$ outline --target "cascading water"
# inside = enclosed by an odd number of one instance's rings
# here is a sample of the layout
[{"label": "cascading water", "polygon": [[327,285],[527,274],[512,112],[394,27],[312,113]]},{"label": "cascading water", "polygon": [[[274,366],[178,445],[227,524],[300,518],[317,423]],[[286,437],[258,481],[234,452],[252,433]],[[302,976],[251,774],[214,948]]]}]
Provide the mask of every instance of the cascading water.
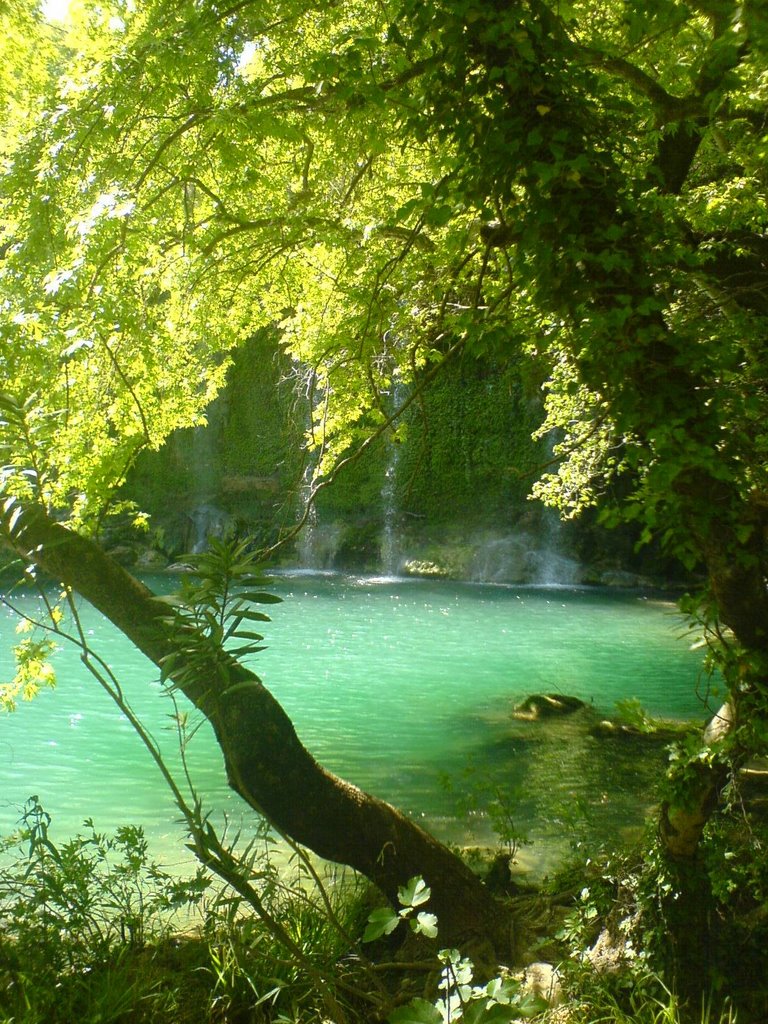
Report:
[{"label": "cascading water", "polygon": [[318,520],[316,506],[311,500],[313,469],[312,463],[308,462],[303,475],[299,498],[299,518],[306,516],[304,523],[298,538],[296,549],[300,567],[309,569],[318,568],[317,535]]},{"label": "cascading water", "polygon": [[[582,566],[566,553],[563,535],[563,525],[555,509],[539,505],[537,512],[532,511],[519,521],[517,527],[504,532],[496,530],[475,538],[473,543],[475,550],[471,571],[471,578],[478,582],[507,583],[523,583],[541,586],[570,586],[580,582],[583,575]],[[551,431],[546,438],[546,446],[543,454],[545,463],[549,464],[555,460],[556,436]]]},{"label": "cascading water", "polygon": [[[580,574],[580,565],[563,552],[563,525],[556,510],[542,505],[541,518],[541,535],[539,548],[536,553],[534,574],[532,582],[545,586],[573,584],[578,581]],[[546,462],[550,463],[555,459],[556,431],[551,431],[547,434],[546,449]]]},{"label": "cascading water", "polygon": [[227,536],[233,526],[231,517],[215,504],[220,484],[220,471],[218,463],[218,443],[217,436],[224,411],[224,400],[220,398],[213,401],[206,411],[206,422],[192,429],[188,444],[181,451],[182,459],[188,460],[192,470],[191,477],[193,484],[189,499],[190,509],[186,514],[188,525],[186,547],[189,552],[197,554],[206,551],[211,537],[221,538]]},{"label": "cascading water", "polygon": [[[314,484],[318,458],[317,451],[309,451],[298,494],[297,520],[304,522],[296,544],[296,552],[299,568],[310,570],[323,570],[332,569],[339,540],[339,528],[334,524],[322,524],[319,520],[318,511],[313,499]],[[305,401],[305,424],[307,437],[311,437],[313,429],[314,406],[317,383],[313,369],[296,364],[295,371],[297,375],[299,393]]]},{"label": "cascading water", "polygon": [[400,559],[398,538],[396,531],[397,506],[396,501],[397,468],[399,457],[399,445],[393,441],[390,445],[390,455],[386,470],[381,494],[383,510],[383,526],[380,549],[381,553],[381,568],[383,573],[387,575],[397,575]]},{"label": "cascading water", "polygon": [[[388,576],[396,576],[400,569],[401,554],[397,530],[398,514],[397,494],[398,468],[400,457],[400,439],[394,432],[390,437],[388,448],[388,456],[381,493],[383,524],[380,545],[381,572]],[[407,397],[407,389],[403,383],[396,383],[393,389],[392,398],[392,412],[399,410]]]}]

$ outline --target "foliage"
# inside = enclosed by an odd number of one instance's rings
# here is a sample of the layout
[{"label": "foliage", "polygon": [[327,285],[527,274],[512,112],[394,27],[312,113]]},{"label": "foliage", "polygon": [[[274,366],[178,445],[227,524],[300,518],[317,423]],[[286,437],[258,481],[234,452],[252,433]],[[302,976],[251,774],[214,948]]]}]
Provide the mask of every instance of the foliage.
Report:
[{"label": "foliage", "polygon": [[184,532],[192,503],[210,502],[214,492],[217,504],[246,526],[240,531],[258,535],[258,542],[263,548],[275,542],[274,527],[296,523],[295,493],[302,475],[304,457],[301,446],[309,415],[307,395],[298,394],[291,361],[279,348],[279,333],[274,330],[256,333],[234,351],[225,389],[206,413],[207,426],[174,432],[168,444],[156,452],[142,452],[128,478],[125,491],[157,523],[166,524],[166,536],[158,539],[158,546],[175,559],[192,546]]},{"label": "foliage", "polygon": [[72,970],[104,954],[121,941],[141,947],[150,934],[169,931],[177,923],[179,911],[198,902],[210,881],[202,870],[190,879],[174,878],[149,859],[147,842],[141,827],[123,826],[111,837],[96,831],[91,821],[85,821],[85,833],[57,846],[49,834],[51,819],[34,796],[27,803],[18,832],[3,841],[3,858],[14,855],[16,860],[3,872],[2,897],[6,937],[13,939],[15,952],[30,963],[38,958],[54,971]]},{"label": "foliage", "polygon": [[[524,786],[501,785],[475,766],[470,765],[462,772],[460,796],[456,810],[465,820],[478,813],[487,816],[498,844],[504,849],[510,861],[514,861],[521,847],[527,845],[530,841],[519,825],[517,809],[525,794]],[[441,779],[444,790],[453,793],[456,782],[449,775]]]},{"label": "foliage", "polygon": [[[321,483],[388,418],[385,397],[398,382],[418,390],[460,354],[504,368],[525,361],[530,381],[544,381],[557,466],[536,491],[567,514],[610,496],[619,472],[632,482],[615,512],[692,565],[702,558],[719,571],[714,536],[745,573],[759,559],[765,456],[763,263],[765,27],[754,3],[697,10],[670,1],[641,14],[621,3],[521,4],[502,12],[482,0],[429,7],[405,0],[372,7],[352,0],[321,12],[290,0],[274,0],[266,7],[241,6],[231,16],[185,3],[86,8],[66,39],[66,71],[38,88],[37,113],[15,143],[4,186],[5,257],[0,281],[6,322],[0,385],[21,404],[43,385],[46,420],[40,447],[48,501],[78,519],[98,519],[141,448],[157,448],[175,427],[195,424],[224,378],[230,350],[261,327],[279,325],[284,350],[312,385],[306,443],[316,451],[315,481]],[[6,486],[19,489],[30,464],[20,439]],[[702,509],[715,491],[720,514],[716,523]],[[483,455],[480,441],[460,459]]]},{"label": "foliage", "polygon": [[456,949],[440,951],[439,958],[442,967],[438,984],[439,997],[434,1003],[418,998],[392,1012],[387,1019],[392,1024],[485,1024],[504,1024],[537,1016],[547,1007],[544,999],[521,992],[519,982],[504,973],[484,984],[474,983],[474,965]]},{"label": "foliage", "polygon": [[[408,437],[398,456],[398,508],[423,518],[437,532],[447,522],[472,521],[484,524],[508,521],[513,510],[523,505],[528,494],[534,462],[544,460],[530,436],[540,417],[537,400],[525,395],[520,379],[523,368],[501,364],[488,357],[464,357],[451,360],[420,402],[405,414]],[[445,500],[446,492],[452,497],[449,505]]]},{"label": "foliage", "polygon": [[175,612],[168,621],[172,629],[174,651],[163,660],[163,679],[172,678],[177,685],[187,680],[195,681],[200,674],[207,676],[212,656],[217,662],[218,683],[223,687],[229,686],[236,659],[244,659],[262,650],[263,635],[254,631],[250,624],[269,622],[269,616],[251,606],[280,603],[281,598],[260,589],[268,582],[258,571],[259,566],[258,555],[250,550],[249,539],[228,542],[212,538],[207,551],[186,557],[192,572],[184,579],[180,594],[157,599]]},{"label": "foliage", "polygon": [[104,999],[112,1014],[102,1019],[117,1019],[136,1007],[142,999],[156,998],[135,979],[118,969],[127,949],[139,950],[167,935],[179,924],[180,915],[199,903],[210,881],[203,870],[186,879],[170,875],[150,859],[142,829],[124,825],[111,837],[96,831],[91,821],[85,821],[85,832],[59,845],[49,835],[50,818],[34,796],[28,801],[18,832],[2,841],[3,868],[0,874],[0,901],[4,924],[0,947],[0,974],[6,994],[0,1004],[8,1013],[15,1005],[23,1020],[69,1020],[79,1018],[81,1006]]},{"label": "foliage", "polygon": [[[3,425],[0,497],[40,505],[83,530],[97,531],[138,451],[158,448],[175,428],[196,425],[224,381],[231,351],[260,328],[278,326],[287,357],[309,370],[314,381],[306,446],[314,451],[313,494],[378,434],[396,426],[382,397],[399,381],[410,388],[412,405],[458,357],[532,366],[529,379],[543,382],[556,467],[536,492],[569,516],[599,501],[604,521],[632,523],[690,568],[703,567],[707,586],[693,601],[734,708],[734,733],[716,752],[685,747],[675,766],[678,807],[707,806],[728,766],[765,747],[768,595],[768,392],[765,205],[768,26],[759,0],[687,4],[528,0],[501,8],[490,0],[393,0],[316,5],[290,0],[234,5],[107,1],[81,5],[79,19],[55,51],[39,19],[14,2],[2,17],[16,29],[4,37],[7,139],[0,195],[0,385]],[[261,636],[241,627],[264,614],[201,590],[174,621],[193,661],[203,644],[239,643],[237,654],[255,653]],[[27,26],[45,43],[38,66],[13,51]],[[231,685],[230,663],[220,656],[221,684]],[[194,671],[177,660],[166,671]]]},{"label": "foliage", "polygon": [[433,939],[437,934],[437,920],[433,914],[416,909],[429,901],[432,892],[421,877],[413,877],[407,885],[399,888],[397,896],[402,907],[397,913],[389,906],[373,911],[369,917],[363,936],[363,942],[371,942],[383,936],[391,934],[403,920],[407,920],[413,932]]},{"label": "foliage", "polygon": [[17,833],[3,840],[0,889],[4,926],[0,947],[0,1020],[22,1024],[69,1024],[74,1020],[103,1024],[109,1021],[156,1022],[172,1020],[185,1024],[230,1020],[317,1022],[325,1018],[331,990],[339,983],[338,997],[348,1002],[342,986],[356,975],[354,959],[343,962],[359,924],[361,891],[348,880],[330,878],[327,907],[301,861],[290,873],[272,861],[269,844],[261,849],[259,858],[268,908],[287,927],[308,960],[321,966],[329,978],[325,994],[319,991],[313,976],[292,957],[239,895],[212,886],[210,877],[200,869],[191,879],[171,875],[149,859],[142,829],[124,825],[111,837],[99,833],[86,821],[84,833],[58,845],[51,837],[49,817],[34,797],[29,803]]},{"label": "foliage", "polygon": [[[535,1015],[547,1006],[545,1001],[521,990],[520,982],[504,971],[485,984],[474,984],[474,964],[456,949],[441,949],[437,955],[439,974],[437,988],[440,995],[434,1003],[422,998],[415,998],[392,1011],[387,1018],[390,1024],[448,1024],[452,1022],[468,1024],[500,1024]],[[371,942],[393,933],[402,921],[408,921],[411,931],[428,939],[435,939],[438,934],[438,924],[436,916],[416,909],[429,901],[432,892],[421,877],[414,877],[397,893],[401,908],[397,913],[389,906],[370,913],[362,942]]]},{"label": "foliage", "polygon": [[[50,659],[56,648],[55,642],[48,636],[37,637],[27,636],[12,649],[16,663],[16,672],[11,682],[0,684],[0,708],[5,711],[12,711],[16,709],[18,699],[29,700],[36,696],[40,689],[45,686],[51,687],[55,685],[55,671]],[[29,624],[23,621],[18,625],[25,627]]]},{"label": "foliage", "polygon": [[60,418],[44,439],[51,500],[77,515],[97,515],[141,447],[157,447],[174,427],[195,423],[224,377],[227,351],[262,325],[279,324],[286,351],[313,374],[313,420],[306,442],[317,449],[316,479],[326,478],[345,451],[355,450],[386,417],[383,396],[398,381],[416,387],[457,352],[510,364],[525,359],[547,386],[548,420],[561,466],[538,489],[568,515],[608,494],[617,473],[631,474],[634,494],[620,512],[689,563],[710,555],[714,525],[701,511],[706,490],[722,490],[720,533],[744,567],[756,551],[765,458],[761,209],[763,202],[764,23],[751,4],[701,12],[670,2],[643,16],[618,4],[519,5],[503,13],[480,1],[423,8],[409,0],[377,7],[350,2],[323,12],[276,0],[266,9],[241,8],[230,18],[184,4],[94,10],[65,72],[40,101],[40,116],[17,146],[6,180],[6,255],[2,283],[7,318],[3,386],[22,402],[44,380],[46,403]]},{"label": "foliage", "polygon": [[[268,846],[261,850],[258,865],[267,883],[262,888],[266,906],[295,942],[302,957],[294,957],[238,895],[227,890],[206,906],[202,934],[207,960],[203,969],[211,984],[209,1012],[214,1019],[228,1019],[247,1008],[254,1018],[287,1022],[305,1022],[325,1020],[331,1006],[356,1006],[355,990],[367,991],[370,981],[352,951],[353,938],[361,927],[361,906],[364,894],[351,878],[325,876],[320,888],[301,860],[288,865],[272,859]],[[312,964],[318,973],[308,972],[306,964]]]}]

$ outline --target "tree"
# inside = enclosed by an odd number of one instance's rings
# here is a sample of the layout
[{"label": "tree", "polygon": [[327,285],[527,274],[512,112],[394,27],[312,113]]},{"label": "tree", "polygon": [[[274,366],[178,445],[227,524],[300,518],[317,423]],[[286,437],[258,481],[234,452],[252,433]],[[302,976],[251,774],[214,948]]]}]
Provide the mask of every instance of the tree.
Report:
[{"label": "tree", "polygon": [[[113,578],[92,540],[138,450],[160,445],[174,427],[198,422],[225,373],[227,352],[257,327],[278,323],[286,350],[315,371],[322,397],[310,442],[320,447],[316,486],[389,424],[379,394],[397,377],[424,386],[455,353],[533,362],[548,379],[544,430],[557,429],[559,465],[535,490],[568,516],[598,502],[607,518],[633,522],[691,567],[702,566],[708,583],[686,606],[703,627],[728,688],[728,736],[680,765],[660,822],[663,849],[672,862],[689,866],[730,765],[765,745],[768,641],[765,321],[768,313],[768,242],[764,231],[768,25],[759,3],[658,1],[643,8],[618,2],[462,2],[308,5],[291,0],[225,5],[179,2],[95,8],[45,109],[15,150],[4,183],[2,386],[11,395],[3,489],[19,513],[17,543],[130,630],[131,625],[83,566]],[[489,906],[466,879],[466,901],[456,901],[447,880],[457,866],[446,862],[446,906],[477,920]],[[361,798],[346,790],[350,827],[364,846]],[[285,792],[249,796],[273,816],[287,812]],[[151,621],[145,594],[130,606],[138,622]],[[382,834],[362,858],[373,876]],[[419,837],[414,855],[429,857],[429,842]],[[390,894],[397,869],[380,883]],[[64,514],[71,532],[50,520]]]}]

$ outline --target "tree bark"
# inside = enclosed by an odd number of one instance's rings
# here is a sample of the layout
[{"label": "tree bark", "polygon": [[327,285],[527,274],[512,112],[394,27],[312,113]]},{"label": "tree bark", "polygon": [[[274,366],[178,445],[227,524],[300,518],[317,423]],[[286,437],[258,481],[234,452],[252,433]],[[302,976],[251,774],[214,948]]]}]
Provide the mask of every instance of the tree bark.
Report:
[{"label": "tree bark", "polygon": [[[229,684],[216,690],[213,661],[209,680],[202,683],[176,682],[187,698],[209,719],[221,748],[230,785],[251,806],[285,834],[324,858],[353,867],[372,881],[392,902],[397,902],[397,889],[414,876],[422,876],[433,892],[428,908],[438,916],[440,945],[492,945],[496,958],[509,961],[513,954],[512,918],[461,859],[395,808],[325,770],[302,745],[287,714],[257,676],[233,660]],[[25,508],[12,524],[7,510],[0,523],[0,537],[27,561],[38,565],[47,575],[71,588],[99,610],[157,665],[174,650],[167,621],[168,606],[158,602],[152,592],[101,550],[94,542],[54,522],[39,506]]]}]

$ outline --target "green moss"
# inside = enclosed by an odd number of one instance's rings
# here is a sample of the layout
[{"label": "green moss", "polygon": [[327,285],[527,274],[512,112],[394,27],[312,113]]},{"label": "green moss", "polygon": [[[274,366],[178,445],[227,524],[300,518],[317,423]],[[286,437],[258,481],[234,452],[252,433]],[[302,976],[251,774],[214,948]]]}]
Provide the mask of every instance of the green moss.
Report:
[{"label": "green moss", "polygon": [[[467,570],[468,556],[457,549],[466,543],[467,530],[511,527],[530,507],[526,502],[533,466],[541,461],[540,448],[530,437],[541,415],[539,401],[528,397],[516,370],[470,359],[447,365],[422,398],[406,412],[404,438],[396,447],[386,436],[348,467],[317,498],[318,521],[341,526],[338,565],[350,568],[377,567],[385,520],[399,536],[410,535],[421,546],[438,544],[434,560],[450,576],[460,576]],[[188,540],[191,511],[207,503],[228,513],[240,530],[253,533],[264,543],[272,543],[281,529],[296,522],[304,470],[303,437],[308,417],[307,399],[296,394],[292,363],[281,350],[276,332],[262,331],[236,351],[225,391],[208,409],[208,427],[176,432],[161,452],[142,455],[125,489],[162,531],[168,553],[177,554]]]},{"label": "green moss", "polygon": [[407,513],[436,525],[464,520],[482,526],[511,523],[524,510],[533,468],[541,459],[531,435],[541,417],[540,405],[525,397],[523,385],[514,370],[498,368],[495,364],[466,359],[446,368],[408,418],[408,441],[401,454],[398,467],[398,505]]}]

